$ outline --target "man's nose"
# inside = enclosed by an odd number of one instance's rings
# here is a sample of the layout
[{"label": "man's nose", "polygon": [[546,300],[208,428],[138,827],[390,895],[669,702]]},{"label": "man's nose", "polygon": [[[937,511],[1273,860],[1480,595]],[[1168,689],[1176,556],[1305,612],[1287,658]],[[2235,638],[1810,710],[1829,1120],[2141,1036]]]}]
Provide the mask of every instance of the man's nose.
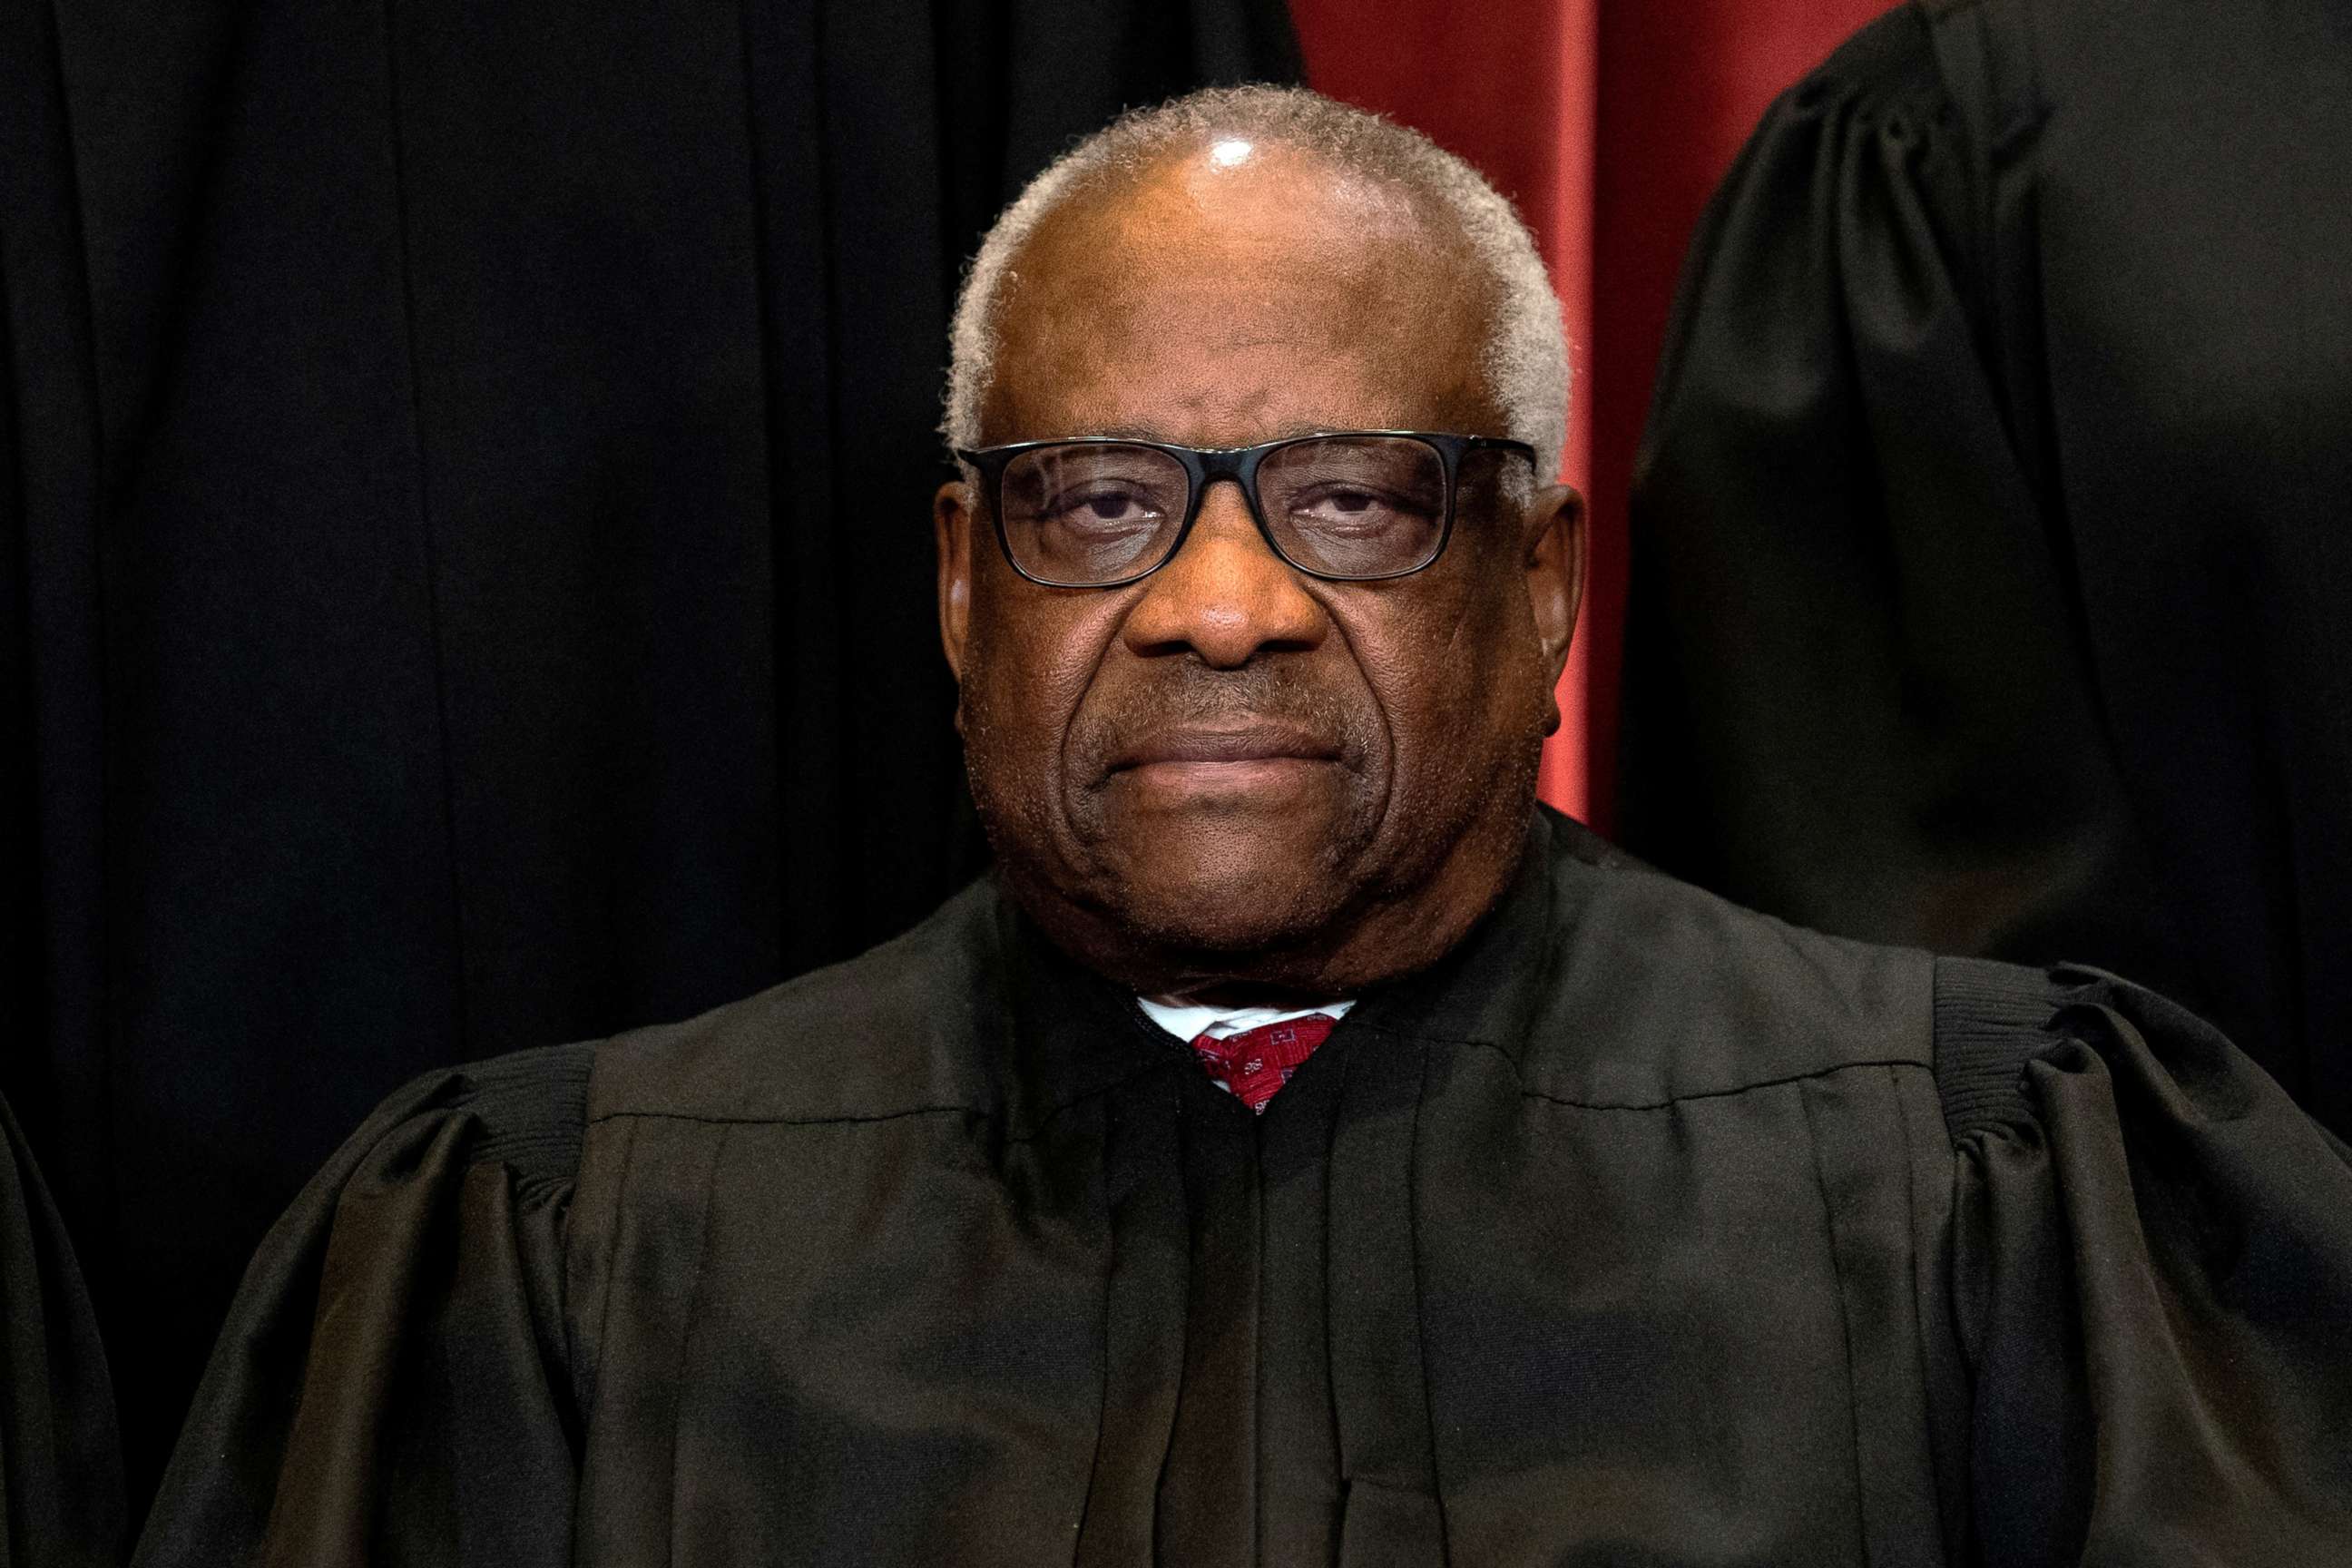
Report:
[{"label": "man's nose", "polygon": [[1330,625],[1322,605],[1305,591],[1298,574],[1276,555],[1258,531],[1239,485],[1227,479],[1209,486],[1192,530],[1178,554],[1145,581],[1145,593],[1124,622],[1123,638],[1129,649],[1144,656],[1191,651],[1214,668],[1238,668],[1261,652],[1301,650],[1318,646]]}]

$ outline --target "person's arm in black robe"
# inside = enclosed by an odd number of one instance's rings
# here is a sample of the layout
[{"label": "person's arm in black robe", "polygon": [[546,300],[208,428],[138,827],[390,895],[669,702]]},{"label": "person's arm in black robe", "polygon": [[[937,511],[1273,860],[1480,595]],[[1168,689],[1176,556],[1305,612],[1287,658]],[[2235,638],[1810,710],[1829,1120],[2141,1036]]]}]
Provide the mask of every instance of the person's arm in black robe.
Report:
[{"label": "person's arm in black robe", "polygon": [[121,1561],[128,1529],[112,1391],[91,1310],[63,1226],[7,1107],[0,1104],[0,1568],[108,1568]]},{"label": "person's arm in black robe", "polygon": [[1981,215],[1994,200],[1973,160],[1969,128],[1937,71],[1927,21],[1908,5],[1871,26],[1771,109],[1712,201],[1692,248],[1661,363],[1633,489],[1620,827],[1626,847],[1665,870],[1755,908],[1836,934],[2029,962],[2091,960],[2179,994],[2181,979],[2127,963],[2158,942],[2145,927],[2151,884],[2080,660],[2063,563],[2055,552],[2039,390],[2001,331],[2034,304],[2028,290],[2005,298]]},{"label": "person's arm in black robe", "polygon": [[353,1135],[272,1231],[248,1270],[132,1561],[139,1565],[437,1563],[525,1568],[570,1563],[578,1429],[565,1354],[562,1235],[582,1142],[591,1047],[527,1052],[420,1079],[392,1098]]},{"label": "person's arm in black robe", "polygon": [[1973,1388],[1969,1468],[1976,1561],[2000,1568],[2262,1564],[2263,1568],[2352,1563],[2352,1150],[2295,1108],[2277,1085],[2201,1020],[2159,997],[2092,971],[2058,971],[2054,990],[2021,994],[2007,966],[1947,960],[1939,984],[1938,1073],[1958,1152],[1950,1282]]},{"label": "person's arm in black robe", "polygon": [[2194,1005],[2340,1135],[2352,1126],[2352,450],[2341,435],[2352,415],[2352,204],[2340,199],[2352,136],[2352,29],[2332,0],[2216,7],[2193,0],[1979,0],[1905,5],[1866,27],[1766,113],[1696,234],[1663,353],[1633,489],[1618,827],[1633,854],[1748,906],[1840,934],[2028,963],[2094,963]]}]

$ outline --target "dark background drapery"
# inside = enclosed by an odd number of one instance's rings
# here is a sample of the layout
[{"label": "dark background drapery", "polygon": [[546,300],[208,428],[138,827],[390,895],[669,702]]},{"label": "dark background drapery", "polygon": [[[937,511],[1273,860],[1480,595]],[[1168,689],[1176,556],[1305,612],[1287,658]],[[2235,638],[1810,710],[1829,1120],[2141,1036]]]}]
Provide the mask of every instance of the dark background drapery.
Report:
[{"label": "dark background drapery", "polygon": [[909,922],[977,865],[937,648],[927,527],[947,312],[960,265],[1003,200],[1073,135],[1199,82],[1294,76],[1289,24],[1272,0],[1099,5],[1070,0],[795,0],[589,7],[537,0],[166,5],[5,0],[0,17],[0,788],[5,790],[0,1090],[20,1113],[88,1271],[121,1394],[134,1493],[151,1485],[228,1295],[262,1229],[371,1103],[427,1067],[687,1015],[862,947]]}]

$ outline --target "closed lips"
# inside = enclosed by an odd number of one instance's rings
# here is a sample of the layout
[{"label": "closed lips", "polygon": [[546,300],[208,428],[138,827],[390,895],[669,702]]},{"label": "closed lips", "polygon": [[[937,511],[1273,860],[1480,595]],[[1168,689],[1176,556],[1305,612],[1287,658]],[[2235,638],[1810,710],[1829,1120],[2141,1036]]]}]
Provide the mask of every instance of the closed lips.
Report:
[{"label": "closed lips", "polygon": [[1109,771],[1116,773],[1157,763],[1231,763],[1279,760],[1331,761],[1338,759],[1340,748],[1303,730],[1284,726],[1256,726],[1237,730],[1186,730],[1158,734],[1117,755]]}]

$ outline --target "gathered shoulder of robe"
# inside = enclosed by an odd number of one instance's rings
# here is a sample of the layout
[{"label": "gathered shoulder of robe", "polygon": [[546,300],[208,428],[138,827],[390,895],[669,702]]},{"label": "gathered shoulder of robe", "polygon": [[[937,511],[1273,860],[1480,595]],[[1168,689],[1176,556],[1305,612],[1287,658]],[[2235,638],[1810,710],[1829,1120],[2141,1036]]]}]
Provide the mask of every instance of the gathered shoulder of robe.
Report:
[{"label": "gathered shoulder of robe", "polygon": [[255,1259],[141,1547],[141,1563],[1135,1564],[2331,1563],[2352,1560],[2352,1157],[2221,1037],[2162,999],[2102,975],[1880,949],[1791,929],[1624,861],[1547,812],[1501,904],[1433,972],[1370,993],[1257,1118],[1117,990],[1056,954],[986,880],[887,946],[691,1022],[429,1076],[391,1100],[308,1189]]}]

